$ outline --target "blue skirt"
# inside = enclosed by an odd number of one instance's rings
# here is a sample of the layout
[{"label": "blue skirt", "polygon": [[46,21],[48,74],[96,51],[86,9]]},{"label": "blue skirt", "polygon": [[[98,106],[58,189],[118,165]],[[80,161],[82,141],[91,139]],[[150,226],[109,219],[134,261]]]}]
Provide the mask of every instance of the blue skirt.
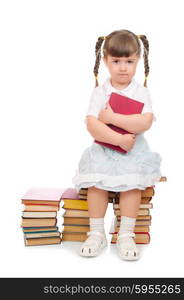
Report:
[{"label": "blue skirt", "polygon": [[83,153],[79,163],[78,169],[72,180],[78,193],[81,188],[87,188],[93,186],[100,189],[117,192],[135,189],[143,190],[147,187],[155,185],[160,180],[161,176],[160,168],[161,158],[159,154],[151,151],[146,140],[145,139],[143,134],[136,135],[136,141],[131,151],[124,153],[118,152],[93,142],[91,146],[86,149]]}]

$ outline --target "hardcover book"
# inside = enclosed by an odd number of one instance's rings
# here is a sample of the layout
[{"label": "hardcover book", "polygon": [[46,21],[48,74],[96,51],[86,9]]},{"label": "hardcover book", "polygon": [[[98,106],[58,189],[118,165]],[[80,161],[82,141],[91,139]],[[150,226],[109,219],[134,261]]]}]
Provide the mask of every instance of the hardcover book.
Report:
[{"label": "hardcover book", "polygon": [[42,204],[59,205],[62,196],[65,190],[66,189],[60,188],[48,188],[35,187],[31,188],[25,193],[21,199],[23,204]]},{"label": "hardcover book", "polygon": [[[116,113],[127,115],[136,114],[141,114],[144,104],[144,103],[138,101],[116,93],[111,93],[111,95],[109,99],[109,103],[113,111]],[[117,146],[107,143],[95,140],[95,143],[101,144],[101,145],[112,149],[121,152],[126,153],[127,151],[118,146]],[[109,124],[107,125],[113,130],[119,133],[124,134],[131,133],[119,127]]]}]

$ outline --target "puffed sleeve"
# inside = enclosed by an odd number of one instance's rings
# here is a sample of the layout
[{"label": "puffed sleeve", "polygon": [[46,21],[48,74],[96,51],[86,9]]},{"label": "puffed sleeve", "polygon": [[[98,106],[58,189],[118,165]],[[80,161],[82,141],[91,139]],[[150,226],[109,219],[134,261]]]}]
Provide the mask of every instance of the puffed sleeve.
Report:
[{"label": "puffed sleeve", "polygon": [[86,123],[86,118],[88,115],[95,116],[97,118],[104,105],[104,98],[105,96],[101,88],[102,87],[95,87],[91,95],[89,104],[85,118],[84,122]]},{"label": "puffed sleeve", "polygon": [[144,102],[144,108],[143,106],[142,114],[149,112],[153,113],[154,118],[153,119],[155,122],[156,120],[156,119],[153,109],[152,104],[152,100],[149,90],[146,88],[144,88],[144,98],[143,96]]}]

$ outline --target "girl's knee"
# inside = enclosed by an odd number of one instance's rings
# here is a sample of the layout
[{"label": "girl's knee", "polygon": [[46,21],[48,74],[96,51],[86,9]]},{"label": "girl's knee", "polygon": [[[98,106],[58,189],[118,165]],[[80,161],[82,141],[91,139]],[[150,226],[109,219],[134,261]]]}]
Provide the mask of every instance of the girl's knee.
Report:
[{"label": "girl's knee", "polygon": [[94,186],[88,188],[88,193],[89,191],[92,192],[104,194],[108,194],[108,191],[101,189],[97,188]]}]

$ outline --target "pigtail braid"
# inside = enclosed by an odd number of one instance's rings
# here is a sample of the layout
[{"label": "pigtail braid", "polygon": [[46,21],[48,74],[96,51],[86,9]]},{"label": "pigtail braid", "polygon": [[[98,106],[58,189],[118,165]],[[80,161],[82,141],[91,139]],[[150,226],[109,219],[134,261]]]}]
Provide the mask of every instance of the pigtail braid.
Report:
[{"label": "pigtail braid", "polygon": [[102,36],[100,37],[99,37],[96,43],[95,51],[96,59],[94,69],[93,71],[95,76],[96,81],[95,86],[96,88],[98,85],[98,73],[101,57],[101,48],[102,44],[105,39],[106,38]]},{"label": "pigtail braid", "polygon": [[148,57],[149,53],[149,43],[146,36],[144,35],[140,35],[139,37],[142,42],[144,47],[144,51],[143,55],[144,61],[145,77],[144,86],[147,87],[147,80],[149,73],[150,68],[149,67]]}]

